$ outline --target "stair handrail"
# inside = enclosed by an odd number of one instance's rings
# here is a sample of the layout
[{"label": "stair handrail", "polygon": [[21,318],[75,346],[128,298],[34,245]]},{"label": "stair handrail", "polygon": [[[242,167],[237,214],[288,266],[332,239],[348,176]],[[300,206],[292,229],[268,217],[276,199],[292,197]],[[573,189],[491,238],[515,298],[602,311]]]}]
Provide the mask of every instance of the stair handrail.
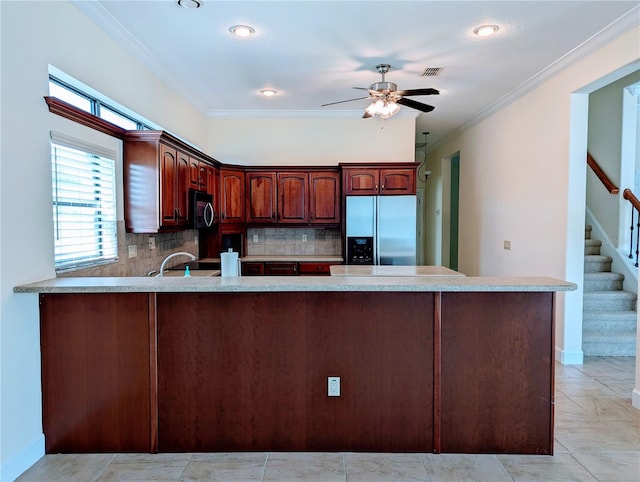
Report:
[{"label": "stair handrail", "polygon": [[[635,267],[639,267],[638,259],[640,248],[639,250],[640,238],[640,201],[628,187],[623,192],[623,198],[631,203],[632,207],[631,211],[630,242],[629,259],[633,259],[634,246],[635,248]],[[634,214],[636,219],[636,228],[635,245],[634,243]]]},{"label": "stair handrail", "polygon": [[592,169],[594,173],[605,187],[609,193],[614,194],[619,194],[619,189],[611,180],[602,169],[597,162],[591,155],[588,151],[587,153],[587,162],[588,166]]}]

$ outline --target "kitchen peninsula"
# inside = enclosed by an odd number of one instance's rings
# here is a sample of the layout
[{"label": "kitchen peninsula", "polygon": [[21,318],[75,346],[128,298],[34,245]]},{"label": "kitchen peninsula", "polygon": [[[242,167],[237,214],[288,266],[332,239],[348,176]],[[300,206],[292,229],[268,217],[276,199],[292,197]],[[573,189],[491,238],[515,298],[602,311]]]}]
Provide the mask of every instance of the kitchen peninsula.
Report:
[{"label": "kitchen peninsula", "polygon": [[[14,292],[38,294],[40,301],[44,429],[47,453],[72,452],[336,451],[553,454],[554,293],[576,289],[574,284],[550,278],[498,278],[454,276],[388,276],[97,278],[61,278],[15,287]],[[327,396],[327,377],[340,377],[340,396]]]}]

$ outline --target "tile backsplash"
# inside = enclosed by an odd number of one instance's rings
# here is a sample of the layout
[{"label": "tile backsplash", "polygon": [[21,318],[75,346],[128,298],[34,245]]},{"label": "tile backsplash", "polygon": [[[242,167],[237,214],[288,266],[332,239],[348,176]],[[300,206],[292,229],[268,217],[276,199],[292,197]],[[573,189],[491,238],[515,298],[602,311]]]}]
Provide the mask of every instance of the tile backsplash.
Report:
[{"label": "tile backsplash", "polygon": [[[247,256],[258,255],[341,255],[341,228],[314,229],[310,228],[247,228]],[[254,242],[255,236],[257,236],[257,242]]]},{"label": "tile backsplash", "polygon": [[[171,253],[179,251],[185,251],[198,256],[197,230],[187,230],[173,233],[141,234],[125,233],[124,221],[118,221],[117,231],[118,235],[118,261],[91,267],[65,271],[56,273],[58,277],[121,276],[146,276],[149,272],[154,271],[153,275],[157,274],[161,263]],[[169,261],[168,267],[188,261],[188,257],[177,257]],[[137,256],[132,258],[128,257],[129,246],[136,246]],[[149,249],[150,238],[154,238],[155,244],[155,249]]]}]

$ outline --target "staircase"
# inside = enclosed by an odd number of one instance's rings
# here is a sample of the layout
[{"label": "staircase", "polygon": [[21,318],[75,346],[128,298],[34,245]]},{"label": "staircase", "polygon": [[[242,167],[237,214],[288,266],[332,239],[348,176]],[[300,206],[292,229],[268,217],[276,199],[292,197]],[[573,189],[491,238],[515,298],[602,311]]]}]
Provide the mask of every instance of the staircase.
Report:
[{"label": "staircase", "polygon": [[624,275],[617,273],[611,272],[612,257],[600,255],[601,241],[591,239],[591,225],[586,225],[585,231],[584,293],[583,304],[583,356],[636,356],[636,333],[637,319],[636,304],[637,294],[623,290]]}]

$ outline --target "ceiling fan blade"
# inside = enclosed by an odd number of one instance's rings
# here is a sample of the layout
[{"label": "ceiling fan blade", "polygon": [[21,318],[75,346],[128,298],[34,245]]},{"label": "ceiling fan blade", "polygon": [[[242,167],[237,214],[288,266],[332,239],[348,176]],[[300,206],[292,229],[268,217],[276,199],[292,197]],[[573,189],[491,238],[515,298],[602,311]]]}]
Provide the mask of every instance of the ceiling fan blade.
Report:
[{"label": "ceiling fan blade", "polygon": [[364,120],[364,118],[368,118],[372,117],[370,113],[369,115],[369,113],[365,111],[362,117]]},{"label": "ceiling fan blade", "polygon": [[365,90],[369,91],[370,90],[369,88],[353,87],[353,89],[361,90]]},{"label": "ceiling fan blade", "polygon": [[434,110],[433,106],[414,101],[410,99],[401,98],[396,101],[396,103],[424,112],[430,112]]},{"label": "ceiling fan blade", "polygon": [[363,97],[359,98],[345,100],[329,103],[321,105],[322,107],[332,105],[358,100],[367,99],[370,97],[368,95],[367,97]]},{"label": "ceiling fan blade", "polygon": [[437,95],[440,93],[437,89],[429,88],[424,88],[420,89],[400,90],[395,92],[398,94],[404,96],[409,96],[432,95]]}]

